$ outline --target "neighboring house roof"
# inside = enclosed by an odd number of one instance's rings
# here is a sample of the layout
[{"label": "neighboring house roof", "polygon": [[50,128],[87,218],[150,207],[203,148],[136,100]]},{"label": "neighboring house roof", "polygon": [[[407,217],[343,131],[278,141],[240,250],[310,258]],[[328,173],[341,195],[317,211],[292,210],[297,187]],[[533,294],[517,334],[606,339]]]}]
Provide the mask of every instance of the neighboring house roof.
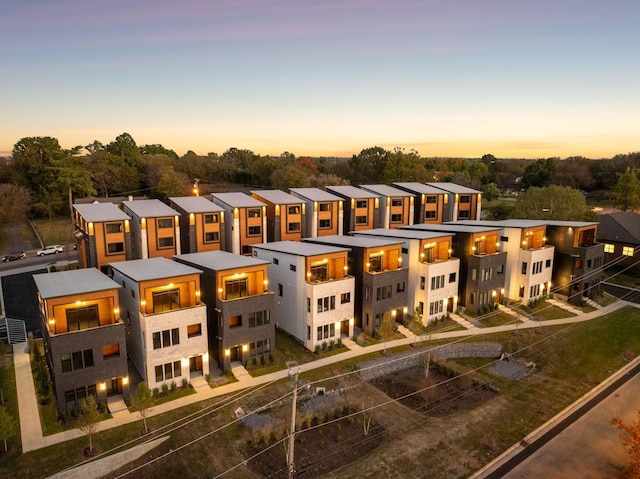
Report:
[{"label": "neighboring house roof", "polygon": [[354,186],[346,185],[341,185],[337,186],[328,186],[324,187],[329,191],[343,197],[356,199],[361,198],[377,198],[379,195],[374,194],[370,192],[363,190]]},{"label": "neighboring house roof", "polygon": [[442,194],[446,193],[442,190],[434,187],[430,185],[417,182],[395,182],[394,185],[405,190],[419,194],[425,194],[429,195],[438,194]]},{"label": "neighboring house roof", "polygon": [[178,212],[161,201],[157,199],[150,199],[146,200],[123,201],[123,205],[139,218],[165,217],[168,216],[179,216]]},{"label": "neighboring house roof", "polygon": [[223,211],[223,208],[202,196],[189,196],[187,197],[170,197],[169,199],[176,205],[188,213],[207,213]]},{"label": "neighboring house roof", "polygon": [[453,236],[456,234],[447,231],[439,232],[435,231],[419,230],[398,229],[376,228],[378,229],[363,230],[350,233],[356,235],[384,236],[390,238],[411,239],[416,239],[420,240],[437,238],[445,236]]},{"label": "neighboring house roof", "polygon": [[432,183],[427,183],[427,185],[440,189],[449,193],[460,194],[480,194],[481,191],[476,190],[459,185],[454,183],[448,182],[430,182]]},{"label": "neighboring house roof", "polygon": [[600,216],[599,240],[636,245],[640,244],[640,215],[626,212],[618,212]]},{"label": "neighboring house roof", "polygon": [[564,220],[544,220],[522,219],[509,219],[507,220],[498,220],[494,221],[488,220],[459,220],[455,222],[447,222],[443,224],[463,224],[472,226],[476,225],[481,226],[493,226],[501,228],[505,227],[524,228],[528,228],[540,226],[554,226],[578,228],[588,226],[598,225],[598,222],[562,221]]},{"label": "neighboring house roof", "polygon": [[261,202],[247,194],[239,192],[228,192],[226,193],[216,193],[212,194],[212,197],[222,202],[231,207],[236,207],[240,208],[245,207],[258,207],[267,206],[262,202]]},{"label": "neighboring house roof", "polygon": [[131,260],[127,261],[110,263],[109,265],[114,269],[137,282],[159,279],[165,279],[169,278],[202,273],[202,271],[180,263],[164,258],[151,258],[147,259]]},{"label": "neighboring house roof", "polygon": [[110,221],[115,221],[130,220],[131,218],[113,203],[93,203],[89,204],[74,204],[73,207],[86,221],[96,223]]},{"label": "neighboring house roof", "polygon": [[411,193],[401,189],[386,185],[370,184],[372,185],[360,185],[360,188],[378,195],[388,197],[410,197],[413,195]]},{"label": "neighboring house roof", "polygon": [[314,256],[348,251],[348,248],[338,247],[322,244],[306,243],[295,241],[279,241],[275,242],[252,245],[255,248],[289,254],[297,256]]},{"label": "neighboring house roof", "polygon": [[499,231],[502,227],[498,226],[471,226],[466,224],[454,223],[448,224],[416,224],[409,226],[402,226],[398,229],[405,229],[409,230],[413,229],[418,230],[452,232],[471,233],[478,233],[495,231]]},{"label": "neighboring house roof", "polygon": [[184,261],[196,266],[216,271],[221,271],[240,268],[251,267],[266,264],[270,262],[248,256],[244,256],[219,250],[214,251],[176,255],[174,258]]},{"label": "neighboring house roof", "polygon": [[120,285],[95,268],[86,268],[52,273],[36,274],[32,276],[34,280],[41,297],[47,299],[70,296],[120,288]]},{"label": "neighboring house roof", "polygon": [[372,248],[401,244],[401,240],[391,238],[388,240],[380,238],[374,238],[355,236],[331,235],[327,236],[308,238],[303,238],[301,242],[312,242],[321,243],[344,246],[347,247]]},{"label": "neighboring house roof", "polygon": [[252,190],[252,193],[273,204],[300,204],[304,202],[302,199],[280,190]]},{"label": "neighboring house roof", "polygon": [[290,191],[298,195],[302,198],[307,199],[313,201],[343,201],[343,198],[340,197],[319,188],[290,188]]}]

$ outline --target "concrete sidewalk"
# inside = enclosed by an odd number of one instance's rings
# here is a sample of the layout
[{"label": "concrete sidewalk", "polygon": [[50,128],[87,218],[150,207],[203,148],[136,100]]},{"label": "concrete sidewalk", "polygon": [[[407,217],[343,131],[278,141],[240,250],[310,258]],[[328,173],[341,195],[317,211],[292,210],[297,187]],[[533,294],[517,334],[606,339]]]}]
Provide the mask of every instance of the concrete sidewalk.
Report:
[{"label": "concrete sidewalk", "polygon": [[[14,346],[16,381],[20,411],[20,421],[23,453],[83,436],[79,430],[75,429],[43,437],[39,419],[38,406],[30,366],[26,342]],[[240,391],[252,387],[283,379],[288,377],[288,370],[282,370],[261,376],[251,377],[242,366],[237,367],[238,381],[213,388],[207,387],[194,388],[197,393],[152,407],[148,414],[148,418],[160,414],[209,399]],[[410,336],[385,343],[374,344],[364,347],[354,344],[345,352],[300,365],[301,372],[313,370],[366,354],[400,346],[412,344],[417,340],[412,333]],[[532,321],[517,325],[518,330],[559,325],[587,321],[614,311],[627,305],[625,301],[619,301],[599,310],[573,317],[540,322]],[[483,328],[474,327],[470,329],[417,336],[418,342],[468,337],[516,330],[516,324]],[[98,424],[98,432],[141,420],[138,413],[131,413],[127,409],[116,412],[113,417]]]}]

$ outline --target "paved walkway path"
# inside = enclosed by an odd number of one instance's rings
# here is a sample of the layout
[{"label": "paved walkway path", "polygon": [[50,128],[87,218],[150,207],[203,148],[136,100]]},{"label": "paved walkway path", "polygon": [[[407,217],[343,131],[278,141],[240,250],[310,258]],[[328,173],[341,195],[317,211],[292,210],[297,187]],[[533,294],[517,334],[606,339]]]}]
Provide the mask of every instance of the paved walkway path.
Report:
[{"label": "paved walkway path", "polygon": [[[14,357],[16,372],[16,383],[20,412],[20,421],[23,453],[83,436],[79,430],[75,429],[47,436],[43,436],[40,424],[38,409],[29,360],[27,343],[14,344]],[[238,381],[213,388],[199,386],[194,394],[155,406],[148,411],[148,417],[172,411],[181,407],[243,390],[252,387],[283,379],[288,377],[288,370],[282,370],[261,376],[252,377],[240,363],[231,366]],[[342,353],[321,358],[312,362],[299,365],[301,372],[309,371],[373,352],[414,343],[417,338],[411,333],[408,337],[364,347],[357,345],[350,340],[344,341],[351,349]],[[450,339],[469,336],[474,336],[515,330],[514,324],[479,329],[472,325],[469,329],[417,336],[418,341]],[[614,311],[627,305],[625,301],[619,301],[601,309],[590,313],[582,313],[574,317],[544,321],[543,327],[587,321]],[[136,421],[141,420],[139,414],[120,409],[113,413],[111,418],[98,423],[98,432]],[[541,327],[540,322],[529,321],[518,325],[518,329]]]}]

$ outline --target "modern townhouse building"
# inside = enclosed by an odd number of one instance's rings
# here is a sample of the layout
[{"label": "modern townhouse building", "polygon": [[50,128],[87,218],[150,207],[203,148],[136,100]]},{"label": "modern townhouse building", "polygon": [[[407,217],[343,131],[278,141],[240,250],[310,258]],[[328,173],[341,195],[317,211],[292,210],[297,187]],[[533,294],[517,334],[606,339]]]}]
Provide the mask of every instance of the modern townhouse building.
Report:
[{"label": "modern townhouse building", "polygon": [[187,382],[209,372],[209,362],[206,305],[201,301],[200,270],[165,258],[150,258],[110,264],[113,280],[122,286],[119,292],[121,309],[127,332],[127,350],[131,361],[142,378],[151,389],[170,385],[174,382],[179,386],[185,378]]},{"label": "modern townhouse building", "polygon": [[500,302],[505,292],[505,276],[507,253],[499,250],[500,229],[495,227],[477,226],[470,226],[461,224],[415,225],[402,228],[410,229],[453,233],[453,256],[460,258],[460,270],[458,304],[471,312],[476,312],[482,307]]},{"label": "modern townhouse building", "polygon": [[637,265],[640,258],[640,215],[634,213],[622,211],[599,216],[600,226],[598,230],[598,239],[604,246],[604,257],[607,263],[614,262],[622,266],[628,266],[632,267]]},{"label": "modern townhouse building", "polygon": [[377,228],[379,225],[379,196],[361,189],[354,186],[325,186],[326,190],[333,194],[340,197],[344,200],[343,205],[344,210],[343,219],[343,234],[355,231]]},{"label": "modern townhouse building", "polygon": [[267,226],[267,242],[290,240],[293,241],[299,241],[303,236],[303,227],[305,223],[306,211],[306,204],[302,199],[280,190],[256,190],[251,192],[254,198],[266,204]]},{"label": "modern townhouse building", "polygon": [[43,326],[43,335],[45,351],[54,388],[59,415],[75,410],[88,395],[94,395],[99,402],[106,403],[108,396],[120,394],[126,397],[129,393],[125,324],[121,319],[118,290],[122,287],[94,267],[60,272],[34,275]]},{"label": "modern townhouse building", "polygon": [[131,231],[132,259],[142,259],[163,257],[168,258],[181,252],[180,245],[180,224],[179,213],[167,205],[156,199],[123,201],[124,212],[131,218],[130,227]]},{"label": "modern townhouse building", "polygon": [[224,208],[225,214],[224,230],[225,240],[225,251],[241,255],[251,256],[251,245],[267,242],[267,225],[266,204],[244,193],[238,192],[228,192],[212,194],[213,202]]},{"label": "modern townhouse building", "polygon": [[432,183],[426,183],[426,185],[439,189],[445,192],[447,196],[444,206],[443,222],[454,222],[460,220],[479,220],[481,217],[481,192],[476,190],[452,183],[448,182],[436,182]]},{"label": "modern townhouse building", "polygon": [[414,195],[406,191],[386,185],[360,185],[361,189],[372,193],[380,197],[379,206],[379,227],[392,229],[402,226],[412,225],[414,222]]},{"label": "modern townhouse building", "polygon": [[414,219],[413,224],[441,224],[444,220],[445,203],[450,198],[445,191],[423,183],[413,182],[398,182],[393,183],[394,187],[406,191],[414,196]]},{"label": "modern townhouse building", "polygon": [[342,336],[353,337],[354,326],[355,278],[348,273],[348,248],[302,242],[282,241],[253,246],[254,257],[268,262],[269,276],[272,285],[282,285],[282,296],[278,296],[274,303],[274,313],[278,320],[278,327],[286,331],[300,341],[307,348],[312,351],[326,343],[337,342]]},{"label": "modern townhouse building", "polygon": [[513,300],[519,300],[526,304],[551,292],[555,247],[547,242],[547,225],[537,220],[524,220],[514,219],[502,221],[472,221],[464,222],[460,221],[455,224],[462,224],[500,228],[499,250],[507,253],[507,259],[505,273],[505,296]]},{"label": "modern townhouse building", "polygon": [[337,235],[343,235],[343,199],[333,194],[318,188],[291,188],[290,191],[292,195],[299,198],[305,202],[306,206],[306,212],[303,230],[303,237],[309,237]]},{"label": "modern townhouse building", "polygon": [[[558,221],[551,220],[546,222],[547,228],[547,242],[555,247],[552,289],[563,295],[572,303],[578,305],[582,303],[584,297],[590,298],[599,295],[601,290],[602,268],[607,245],[597,241],[598,222],[590,222]],[[599,226],[604,229],[608,226],[605,222]]]},{"label": "modern townhouse building", "polygon": [[225,218],[223,208],[204,197],[198,196],[191,196],[187,197],[169,197],[171,207],[175,209],[180,215],[180,250],[184,253],[194,253],[207,251],[224,250],[224,222]]},{"label": "modern townhouse building", "polygon": [[303,242],[329,245],[349,249],[348,258],[348,273],[355,277],[355,294],[354,309],[355,325],[367,334],[373,336],[386,315],[391,315],[397,322],[403,322],[408,315],[408,294],[407,290],[408,274],[408,268],[402,263],[402,244],[401,240],[350,236],[337,236],[330,236],[304,239]]},{"label": "modern townhouse building", "polygon": [[422,316],[422,321],[426,326],[430,322],[443,316],[449,311],[457,312],[460,268],[460,260],[452,255],[452,243],[454,234],[445,232],[436,232],[421,230],[384,229],[373,229],[353,233],[354,236],[360,236],[375,237],[387,239],[396,239],[402,242],[403,259],[402,264],[408,267],[408,281],[407,285],[408,301],[408,308],[410,315],[417,311]]},{"label": "modern townhouse building", "polygon": [[78,258],[78,264],[80,268],[97,268],[106,273],[108,263],[114,261],[124,261],[132,258],[131,246],[130,217],[113,203],[89,203],[87,204],[73,204],[73,214],[75,226],[76,247]]},{"label": "modern townhouse building", "polygon": [[[174,258],[176,261],[202,270],[202,299],[207,305],[209,324],[209,337],[212,354],[219,367],[225,372],[233,362],[239,361],[246,365],[249,360],[267,355],[273,351],[275,339],[275,325],[279,318],[273,318],[274,293],[269,290],[268,265],[266,261],[222,251],[181,255]],[[278,294],[281,299],[285,293],[284,286],[278,289]]]}]

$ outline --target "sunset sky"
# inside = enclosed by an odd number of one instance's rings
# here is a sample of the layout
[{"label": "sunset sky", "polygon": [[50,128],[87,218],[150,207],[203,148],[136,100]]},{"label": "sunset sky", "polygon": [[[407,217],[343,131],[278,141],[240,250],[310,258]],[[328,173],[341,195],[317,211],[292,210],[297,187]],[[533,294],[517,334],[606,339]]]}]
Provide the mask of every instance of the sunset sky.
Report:
[{"label": "sunset sky", "polygon": [[478,157],[489,152],[498,157],[564,157],[576,155],[598,158],[640,150],[640,0],[369,0],[3,0],[0,12],[0,155],[7,155],[19,139],[30,136],[54,136],[65,149],[99,140],[107,144],[126,131],[140,144],[160,143],[181,155],[190,149],[202,155],[235,147],[273,156],[288,151],[298,156],[351,156],[370,146],[415,148],[422,156]]}]

